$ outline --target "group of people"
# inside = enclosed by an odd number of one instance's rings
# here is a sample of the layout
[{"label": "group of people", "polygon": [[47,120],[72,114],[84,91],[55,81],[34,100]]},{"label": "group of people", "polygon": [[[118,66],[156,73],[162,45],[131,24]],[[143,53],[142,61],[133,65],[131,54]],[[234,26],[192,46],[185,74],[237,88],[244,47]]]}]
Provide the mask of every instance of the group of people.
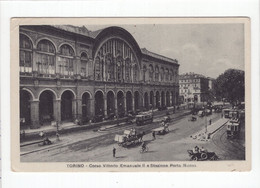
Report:
[{"label": "group of people", "polygon": [[196,146],[193,148],[193,153],[204,153],[202,152],[207,153],[207,151],[204,147],[198,148],[200,147]]}]

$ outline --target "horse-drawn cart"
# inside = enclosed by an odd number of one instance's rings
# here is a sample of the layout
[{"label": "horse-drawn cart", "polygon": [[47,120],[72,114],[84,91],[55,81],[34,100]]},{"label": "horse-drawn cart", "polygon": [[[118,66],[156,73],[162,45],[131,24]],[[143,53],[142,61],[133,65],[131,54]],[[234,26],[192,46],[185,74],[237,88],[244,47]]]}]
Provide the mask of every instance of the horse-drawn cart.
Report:
[{"label": "horse-drawn cart", "polygon": [[152,131],[159,135],[163,135],[169,132],[168,123],[167,123],[162,126],[158,128],[153,129]]},{"label": "horse-drawn cart", "polygon": [[142,141],[143,133],[138,134],[137,135],[135,130],[125,130],[123,135],[115,135],[114,141],[115,140],[118,144],[119,146],[126,147],[134,146],[140,144]]}]

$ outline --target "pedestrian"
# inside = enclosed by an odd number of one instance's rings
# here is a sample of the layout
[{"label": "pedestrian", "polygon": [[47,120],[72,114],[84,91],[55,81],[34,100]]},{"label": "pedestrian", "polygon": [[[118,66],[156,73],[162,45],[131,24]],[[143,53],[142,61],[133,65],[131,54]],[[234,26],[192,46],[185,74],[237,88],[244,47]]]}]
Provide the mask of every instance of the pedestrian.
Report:
[{"label": "pedestrian", "polygon": [[115,156],[116,154],[116,149],[117,148],[113,147],[113,157],[117,157]]},{"label": "pedestrian", "polygon": [[153,140],[157,139],[156,138],[155,135],[155,131],[152,132]]},{"label": "pedestrian", "polygon": [[210,118],[209,123],[210,126],[212,121],[212,120]]}]

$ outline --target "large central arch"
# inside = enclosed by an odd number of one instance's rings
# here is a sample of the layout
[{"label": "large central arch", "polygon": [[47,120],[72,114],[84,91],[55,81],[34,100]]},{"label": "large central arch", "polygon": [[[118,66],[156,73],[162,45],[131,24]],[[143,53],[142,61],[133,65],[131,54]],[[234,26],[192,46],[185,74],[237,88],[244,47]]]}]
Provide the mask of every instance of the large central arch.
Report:
[{"label": "large central arch", "polygon": [[[140,74],[140,61],[142,53],[139,46],[133,37],[129,32],[122,28],[118,27],[109,27],[102,30],[95,32],[95,41],[94,46],[92,51],[94,59],[94,76],[95,80],[115,81],[122,82],[122,81],[127,82],[138,82]],[[113,33],[113,36],[110,34]]]}]

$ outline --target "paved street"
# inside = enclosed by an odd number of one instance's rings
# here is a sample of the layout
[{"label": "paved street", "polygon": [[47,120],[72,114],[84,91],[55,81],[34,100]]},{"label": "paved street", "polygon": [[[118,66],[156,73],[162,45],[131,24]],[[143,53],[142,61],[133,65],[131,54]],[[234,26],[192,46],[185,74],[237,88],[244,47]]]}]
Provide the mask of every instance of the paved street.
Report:
[{"label": "paved street", "polygon": [[[153,123],[139,127],[134,124],[130,125],[126,125],[119,127],[113,127],[105,131],[101,131],[91,130],[62,135],[60,143],[59,141],[50,146],[38,146],[37,144],[24,147],[21,148],[21,162],[82,162],[86,161],[99,162],[112,161],[110,162],[129,161],[183,161],[190,160],[187,150],[192,148],[196,145],[200,147],[202,146],[210,151],[214,151],[220,158],[220,160],[242,160],[245,158],[244,135],[243,137],[244,131],[242,128],[240,140],[227,140],[225,134],[225,126],[218,131],[207,141],[201,141],[190,137],[205,128],[205,122],[212,118],[212,123],[213,123],[220,119],[221,114],[213,114],[207,117],[207,119],[198,117],[198,120],[194,122],[188,121],[190,115],[183,116],[175,119],[171,122],[169,127],[170,131],[167,135],[156,135],[156,139],[154,141],[152,138],[151,130],[159,126],[159,123],[162,118],[156,118]],[[138,132],[145,131],[146,135],[142,138],[148,143],[149,151],[142,154],[139,152],[141,145],[129,148],[120,147],[114,140],[115,134],[123,134],[123,130],[132,128],[133,126]],[[112,151],[113,147],[116,147],[116,158],[112,158]]]}]

